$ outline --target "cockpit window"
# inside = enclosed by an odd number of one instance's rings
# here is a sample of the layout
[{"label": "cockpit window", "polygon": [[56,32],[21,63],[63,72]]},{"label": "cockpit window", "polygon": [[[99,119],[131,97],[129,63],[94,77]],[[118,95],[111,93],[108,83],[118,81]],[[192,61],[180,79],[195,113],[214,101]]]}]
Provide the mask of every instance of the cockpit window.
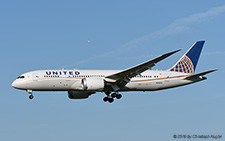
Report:
[{"label": "cockpit window", "polygon": [[20,76],[16,79],[21,79],[25,78],[25,76]]}]

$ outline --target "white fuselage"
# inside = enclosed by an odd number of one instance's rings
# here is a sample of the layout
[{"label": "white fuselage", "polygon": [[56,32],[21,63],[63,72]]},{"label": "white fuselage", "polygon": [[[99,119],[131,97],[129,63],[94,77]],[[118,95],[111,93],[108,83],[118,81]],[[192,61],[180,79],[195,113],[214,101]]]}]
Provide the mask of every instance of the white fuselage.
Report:
[{"label": "white fuselage", "polygon": [[107,95],[103,99],[104,102],[112,103],[114,100],[114,98],[119,99],[123,96],[118,92],[125,91],[153,91],[171,88],[186,85],[207,79],[203,76],[217,70],[211,70],[196,74],[193,74],[195,70],[202,48],[204,44],[204,41],[198,41],[189,49],[173,67],[168,70],[164,71],[154,70],[150,70],[157,63],[177,52],[181,50],[180,49],[170,52],[164,54],[153,59],[147,61],[140,64],[124,70],[80,70],[76,69],[72,70],[42,70],[25,73],[18,77],[11,85],[15,88],[25,90],[30,94],[29,98],[33,99],[32,91],[68,91],[68,97],[71,99],[84,99],[97,92],[103,92]]},{"label": "white fuselage", "polygon": [[[22,74],[23,77],[15,80],[12,84],[13,87],[24,90],[43,91],[83,91],[82,80],[84,78],[89,78],[104,79],[106,76],[120,72],[122,70],[40,70],[38,71],[34,71]],[[177,72],[168,71],[148,70],[133,78],[128,82],[124,88],[118,91],[152,91],[180,86],[185,85],[196,82],[201,80],[196,80],[196,81],[184,79],[185,77],[193,75],[192,74]],[[104,89],[99,89],[94,92],[104,92]]]}]

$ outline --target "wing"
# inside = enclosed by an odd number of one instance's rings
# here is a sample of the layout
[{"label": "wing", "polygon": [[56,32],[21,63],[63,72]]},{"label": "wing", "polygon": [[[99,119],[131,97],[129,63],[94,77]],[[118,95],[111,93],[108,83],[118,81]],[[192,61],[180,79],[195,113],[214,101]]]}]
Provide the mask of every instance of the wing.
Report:
[{"label": "wing", "polygon": [[122,71],[115,74],[111,75],[105,77],[105,81],[110,83],[114,91],[118,91],[119,89],[124,87],[130,80],[132,78],[138,75],[147,70],[152,68],[155,64],[164,59],[181,50],[180,48],[179,50],[178,50],[164,54],[156,58],[143,63],[138,65]]}]

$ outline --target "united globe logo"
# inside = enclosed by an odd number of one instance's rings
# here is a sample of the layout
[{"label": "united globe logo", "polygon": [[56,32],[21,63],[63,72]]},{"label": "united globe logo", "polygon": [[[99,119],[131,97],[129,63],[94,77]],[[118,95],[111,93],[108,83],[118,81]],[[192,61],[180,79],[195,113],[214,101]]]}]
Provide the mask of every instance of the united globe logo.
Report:
[{"label": "united globe logo", "polygon": [[184,55],[186,56],[183,56],[181,60],[172,68],[171,67],[170,71],[180,72],[187,73],[194,73],[194,66],[191,60],[188,56]]}]

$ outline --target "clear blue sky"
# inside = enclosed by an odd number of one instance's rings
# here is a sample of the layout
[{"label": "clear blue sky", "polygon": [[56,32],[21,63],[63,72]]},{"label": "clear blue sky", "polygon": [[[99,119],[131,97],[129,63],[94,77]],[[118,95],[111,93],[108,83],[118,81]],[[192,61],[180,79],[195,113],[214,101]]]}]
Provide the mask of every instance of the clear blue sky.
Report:
[{"label": "clear blue sky", "polygon": [[[198,1],[194,0],[184,1],[173,0],[169,1],[157,0],[152,1],[146,0],[131,1],[125,0],[104,1],[96,0],[75,1],[45,0],[34,1],[26,0],[19,1],[15,0],[0,1],[0,48],[1,73],[0,120],[0,140],[9,141],[19,140],[24,141],[31,141],[50,140],[59,141],[63,140],[70,141],[90,140],[105,141],[122,141],[173,140],[173,134],[217,134],[225,136],[225,115],[224,111],[225,103],[224,71],[225,51],[224,45],[225,37],[225,2],[220,0],[206,1]],[[218,68],[218,72],[207,75],[208,80],[191,85],[173,89],[154,92],[131,92],[123,93],[123,98],[111,104],[105,103],[101,100],[105,95],[101,93],[92,96],[85,100],[69,100],[66,92],[34,92],[35,99],[31,101],[25,91],[17,90],[11,87],[11,83],[16,77],[25,72],[42,69],[71,69],[75,68],[84,69],[123,69],[133,66],[162,54],[180,48],[184,48],[181,52],[157,64],[153,69],[167,69],[172,66],[193,43],[198,40],[206,40],[204,48],[197,67],[197,72]]]}]

